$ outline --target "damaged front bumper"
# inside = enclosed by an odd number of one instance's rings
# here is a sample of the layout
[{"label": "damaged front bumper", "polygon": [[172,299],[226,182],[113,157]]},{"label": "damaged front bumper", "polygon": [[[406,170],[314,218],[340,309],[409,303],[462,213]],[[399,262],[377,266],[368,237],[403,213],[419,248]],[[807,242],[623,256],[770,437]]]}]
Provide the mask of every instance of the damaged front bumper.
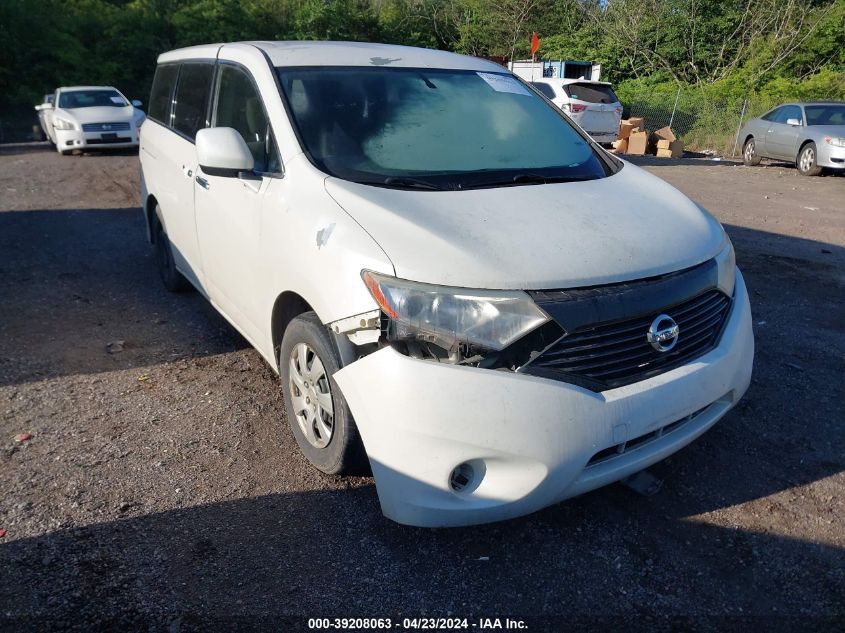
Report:
[{"label": "damaged front bumper", "polygon": [[738,272],[734,304],[718,347],[686,365],[637,383],[598,393],[567,383],[505,371],[474,368],[411,358],[385,347],[345,367],[334,376],[352,411],[367,450],[384,515],[400,523],[427,527],[467,525],[501,520],[523,515],[623,478],[671,455],[710,428],[740,399],[750,383],[754,349],[749,301],[742,276]]}]

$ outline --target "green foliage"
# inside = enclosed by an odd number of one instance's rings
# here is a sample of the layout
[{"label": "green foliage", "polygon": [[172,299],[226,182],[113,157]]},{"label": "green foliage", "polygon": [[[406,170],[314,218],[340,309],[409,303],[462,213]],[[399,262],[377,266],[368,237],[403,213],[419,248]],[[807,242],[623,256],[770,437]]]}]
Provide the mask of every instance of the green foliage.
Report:
[{"label": "green foliage", "polygon": [[845,0],[534,0],[0,0],[0,113],[16,106],[28,108],[57,86],[78,83],[115,85],[132,98],[146,99],[157,55],[172,48],[203,43],[259,39],[320,39],[380,41],[446,49],[474,55],[528,58],[530,33],[537,30],[541,38],[540,58],[593,60],[602,64],[605,78],[616,83],[623,101],[645,93],[651,99],[663,98],[678,86],[694,86],[711,100],[736,102],[752,94],[766,99],[845,98]]}]

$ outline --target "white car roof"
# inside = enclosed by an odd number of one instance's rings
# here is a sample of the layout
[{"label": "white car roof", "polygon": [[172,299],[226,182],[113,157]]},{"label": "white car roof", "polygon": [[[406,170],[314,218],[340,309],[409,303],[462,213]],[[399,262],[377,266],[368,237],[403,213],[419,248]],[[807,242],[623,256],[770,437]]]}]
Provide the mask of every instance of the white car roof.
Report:
[{"label": "white car roof", "polygon": [[570,85],[575,83],[582,84],[589,84],[607,86],[612,86],[611,82],[596,81],[583,79],[555,78],[544,77],[534,79],[532,83],[545,83],[557,85]]},{"label": "white car roof", "polygon": [[99,90],[101,89],[118,90],[112,86],[98,86],[88,85],[86,86],[67,86],[61,87],[56,90],[61,91],[87,90]]},{"label": "white car roof", "polygon": [[220,47],[254,47],[263,51],[274,67],[305,66],[375,66],[454,69],[493,72],[506,72],[505,67],[483,59],[438,50],[394,45],[355,42],[313,41],[255,41],[197,46],[170,51],[159,56],[159,63],[202,58],[215,58]]}]

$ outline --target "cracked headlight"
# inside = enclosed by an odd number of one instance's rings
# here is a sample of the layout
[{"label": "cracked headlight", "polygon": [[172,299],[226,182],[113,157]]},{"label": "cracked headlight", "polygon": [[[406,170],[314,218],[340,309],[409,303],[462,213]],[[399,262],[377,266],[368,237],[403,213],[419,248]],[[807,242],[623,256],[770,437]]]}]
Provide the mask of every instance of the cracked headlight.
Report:
[{"label": "cracked headlight", "polygon": [[69,120],[56,117],[53,121],[54,129],[63,130],[71,130],[76,129],[75,123]]},{"label": "cracked headlight", "polygon": [[362,277],[371,294],[391,323],[388,335],[391,340],[414,340],[432,343],[448,351],[454,351],[461,344],[475,345],[490,350],[501,350],[549,320],[549,316],[535,304],[527,294],[517,291],[478,290],[439,286],[409,281],[364,270]]}]

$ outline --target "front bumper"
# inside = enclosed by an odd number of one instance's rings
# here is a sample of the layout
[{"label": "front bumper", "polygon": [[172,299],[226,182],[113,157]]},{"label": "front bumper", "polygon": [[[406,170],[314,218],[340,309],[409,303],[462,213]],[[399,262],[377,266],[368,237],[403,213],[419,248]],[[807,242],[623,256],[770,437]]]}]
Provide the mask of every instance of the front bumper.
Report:
[{"label": "front bumper", "polygon": [[817,145],[817,164],[824,167],[838,169],[845,169],[845,148],[834,146],[823,142]]},{"label": "front bumper", "polygon": [[[382,510],[387,517],[404,524],[430,527],[467,525],[501,520],[523,515],[628,476],[664,458],[688,444],[718,421],[742,397],[750,382],[754,350],[749,300],[742,276],[737,272],[735,299],[730,317],[718,347],[688,365],[634,384],[598,393],[569,384],[510,372],[473,368],[412,359],[387,347],[341,369],[335,377],[353,413],[371,462]],[[469,464],[474,475],[464,489],[455,493],[449,481],[453,471],[459,464]],[[632,449],[598,461],[596,454],[629,441]],[[672,431],[660,433],[669,424]]]},{"label": "front bumper", "polygon": [[133,126],[128,130],[114,132],[116,139],[103,139],[103,132],[85,132],[81,130],[55,130],[56,138],[56,147],[59,151],[100,149],[137,147],[139,143],[138,130]]}]

